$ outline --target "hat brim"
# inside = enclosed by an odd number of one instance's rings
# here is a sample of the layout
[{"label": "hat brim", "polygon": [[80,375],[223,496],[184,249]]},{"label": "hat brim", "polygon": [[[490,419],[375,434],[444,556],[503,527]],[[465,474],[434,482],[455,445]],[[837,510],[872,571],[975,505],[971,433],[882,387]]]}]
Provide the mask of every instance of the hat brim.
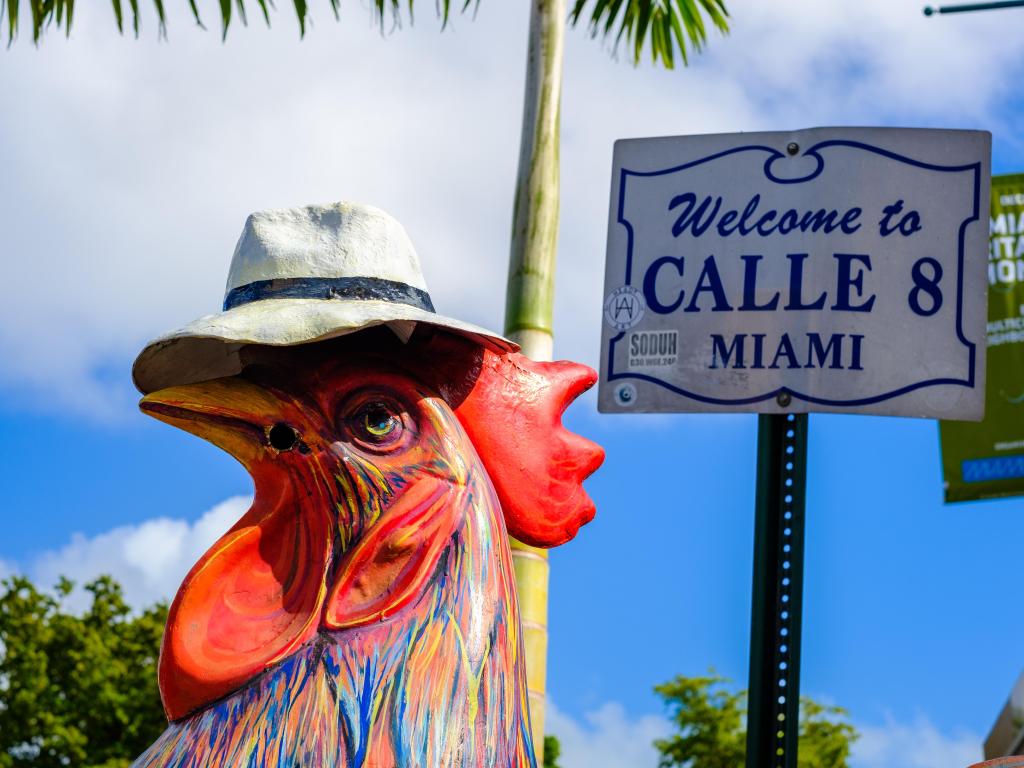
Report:
[{"label": "hat brim", "polygon": [[256,301],[222,312],[202,317],[175,331],[150,342],[135,359],[132,375],[136,386],[143,395],[168,387],[233,375],[241,372],[242,366],[239,350],[246,345],[292,346],[329,339],[390,322],[408,322],[423,323],[455,332],[498,352],[513,352],[519,349],[517,344],[483,328],[408,305],[378,300],[339,300],[282,298]]}]

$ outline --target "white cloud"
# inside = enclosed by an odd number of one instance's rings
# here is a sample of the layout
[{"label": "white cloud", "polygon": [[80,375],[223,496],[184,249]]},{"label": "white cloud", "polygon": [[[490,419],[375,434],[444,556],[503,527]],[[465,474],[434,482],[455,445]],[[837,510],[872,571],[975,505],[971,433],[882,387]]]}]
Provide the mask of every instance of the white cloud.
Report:
[{"label": "white cloud", "polygon": [[[581,720],[571,717],[548,700],[546,731],[559,737],[563,753],[562,763],[567,768],[656,768],[658,756],[652,744],[655,739],[664,737],[672,732],[672,726],[666,719],[655,715],[631,716],[619,703],[609,702],[584,714]],[[910,722],[901,722],[889,717],[880,725],[854,724],[861,735],[854,745],[850,768],[963,768],[981,760],[981,737],[963,728],[943,733],[923,713]]]},{"label": "white cloud", "polygon": [[982,760],[982,737],[964,729],[958,729],[951,733],[941,732],[924,714],[920,714],[911,722],[898,722],[890,717],[881,725],[856,724],[861,736],[854,746],[851,768],[963,768]]},{"label": "white cloud", "polygon": [[[382,38],[355,2],[347,3],[340,25],[316,8],[317,26],[300,42],[286,7],[276,14],[274,29],[236,27],[224,45],[215,31],[197,32],[176,6],[168,43],[158,42],[151,22],[139,41],[116,37],[108,7],[81,6],[70,42],[52,32],[37,51],[24,38],[1,54],[0,88],[17,108],[0,111],[0,228],[7,294],[0,304],[0,386],[20,401],[109,419],[129,402],[128,362],[145,340],[217,307],[232,247],[248,211],[349,197],[375,203],[394,213],[414,235],[439,309],[493,327],[500,327],[520,118],[527,5],[483,2],[475,20],[461,16],[442,34],[426,8],[416,26]],[[840,123],[999,126],[999,101],[1022,68],[1024,51],[1003,41],[1012,11],[925,20],[919,0],[869,0],[841,5],[814,0],[732,0],[733,33],[724,39],[713,33],[707,52],[688,70],[667,73],[614,60],[582,30],[570,31],[566,56],[562,160],[562,232],[556,324],[559,354],[593,362],[596,358],[611,146],[621,136],[787,128]]]},{"label": "white cloud", "polygon": [[989,113],[1007,75],[1021,69],[1021,52],[998,44],[1005,26],[1015,18],[1005,13],[975,14],[971,16],[924,18],[920,1],[867,0],[842,6],[806,0],[770,4],[748,0],[732,3],[735,37],[726,55],[716,49],[717,61],[737,79],[745,80],[749,97],[765,94],[764,114],[789,118],[859,121],[898,118],[977,121],[992,117]]},{"label": "white cloud", "polygon": [[[441,35],[429,22],[384,40],[349,17],[343,25],[324,21],[301,43],[282,12],[273,31],[237,28],[224,46],[215,33],[198,33],[180,17],[171,24],[171,43],[116,38],[107,12],[82,7],[70,42],[54,35],[37,51],[22,41],[9,50],[0,73],[0,86],[20,107],[0,113],[0,163],[6,178],[0,193],[6,280],[17,287],[0,306],[0,380],[30,399],[48,398],[91,414],[118,399],[98,370],[113,363],[123,384],[127,361],[146,339],[218,307],[231,251],[247,212],[261,208],[351,198],[374,202],[398,215],[417,240],[438,305],[496,326],[503,287],[486,276],[504,271],[520,100],[491,87],[494,65],[464,66],[460,59],[507,61],[502,73],[511,76],[512,45],[492,23],[461,20],[453,33]],[[461,32],[491,27],[490,40]]]},{"label": "white cloud", "polygon": [[[136,525],[119,527],[93,537],[74,534],[68,544],[56,550],[44,552],[21,567],[41,586],[54,585],[61,576],[66,576],[80,585],[102,574],[112,575],[124,588],[127,601],[136,608],[143,608],[159,600],[171,600],[187,571],[203,553],[245,513],[251,503],[251,498],[232,497],[210,509],[193,524],[181,519],[155,518]],[[77,592],[71,606],[84,607],[83,596]],[[4,566],[0,562],[0,575]]]},{"label": "white cloud", "polygon": [[670,724],[662,717],[651,715],[631,717],[619,703],[607,702],[599,708],[585,713],[581,722],[562,712],[549,699],[547,707],[546,731],[559,737],[563,757],[560,762],[567,768],[656,768],[658,756],[652,744],[655,739],[666,736],[671,730]]}]

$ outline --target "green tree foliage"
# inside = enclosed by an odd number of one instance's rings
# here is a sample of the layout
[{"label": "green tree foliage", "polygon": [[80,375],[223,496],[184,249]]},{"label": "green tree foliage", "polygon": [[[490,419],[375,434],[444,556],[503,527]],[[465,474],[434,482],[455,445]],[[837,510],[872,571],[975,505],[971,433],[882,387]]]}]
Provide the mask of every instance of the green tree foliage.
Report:
[{"label": "green tree foliage", "polygon": [[[747,701],[745,691],[733,692],[727,686],[728,680],[714,674],[704,677],[678,677],[654,689],[664,699],[677,730],[672,736],[654,742],[660,754],[659,768],[743,768],[745,755]],[[851,745],[859,736],[847,719],[847,713],[842,708],[820,704],[806,697],[802,697],[798,740],[798,768],[847,768]]]},{"label": "green tree foliage", "polygon": [[543,762],[544,768],[561,768],[559,761],[561,754],[561,747],[558,738],[552,735],[545,735],[543,746]]},{"label": "green tree foliage", "polygon": [[[688,47],[699,53],[707,37],[706,17],[722,34],[728,31],[728,15],[724,0],[573,0],[569,17],[572,24],[585,20],[592,35],[613,39],[616,51],[622,42],[634,63],[639,63],[645,49],[649,49],[653,60],[672,70],[677,58],[685,65],[688,61]],[[0,0],[0,20],[5,19],[9,43],[17,36],[23,6],[27,7],[33,39],[36,43],[51,24],[70,35],[75,7],[74,0]],[[272,0],[220,0],[217,4],[222,34],[225,38],[233,21],[247,23],[249,11],[257,11],[268,26],[271,20]],[[414,0],[372,0],[373,13],[383,29],[388,19],[396,26],[401,24],[404,11],[412,21]],[[114,19],[121,33],[127,25],[138,36],[142,3],[137,0],[111,0]],[[443,26],[447,25],[454,8],[463,13],[478,6],[480,0],[436,0],[436,10]],[[291,0],[300,30],[304,36],[310,18],[309,0]],[[160,35],[166,34],[166,0],[151,0],[152,9],[158,21]],[[197,24],[203,26],[202,17],[196,0],[176,0],[188,4],[189,11]],[[339,18],[341,0],[323,0],[335,18]]]},{"label": "green tree foliage", "polygon": [[118,584],[106,576],[84,585],[91,598],[91,606],[78,616],[63,606],[74,585],[63,578],[52,594],[41,591],[28,580],[17,576],[0,582],[0,768],[66,768],[126,768],[166,727],[157,687],[157,659],[168,608],[161,604],[133,616]]}]

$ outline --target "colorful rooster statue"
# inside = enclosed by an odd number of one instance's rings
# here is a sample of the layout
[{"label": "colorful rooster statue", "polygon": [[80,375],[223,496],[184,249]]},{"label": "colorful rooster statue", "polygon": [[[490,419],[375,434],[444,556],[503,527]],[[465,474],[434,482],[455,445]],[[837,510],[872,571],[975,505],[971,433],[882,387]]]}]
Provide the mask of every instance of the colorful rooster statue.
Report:
[{"label": "colorful rooster statue", "polygon": [[191,568],[172,604],[159,660],[160,687],[170,726],[134,766],[189,768],[534,768],[520,624],[507,533],[538,547],[564,544],[595,512],[580,483],[603,461],[601,448],[561,427],[561,412],[597,378],[584,365],[531,362],[499,335],[434,313],[412,245],[400,224],[379,210],[353,203],[263,212],[249,217],[232,262],[224,308],[146,346],[133,368],[144,412],[207,439],[235,456],[255,479],[253,507]]}]

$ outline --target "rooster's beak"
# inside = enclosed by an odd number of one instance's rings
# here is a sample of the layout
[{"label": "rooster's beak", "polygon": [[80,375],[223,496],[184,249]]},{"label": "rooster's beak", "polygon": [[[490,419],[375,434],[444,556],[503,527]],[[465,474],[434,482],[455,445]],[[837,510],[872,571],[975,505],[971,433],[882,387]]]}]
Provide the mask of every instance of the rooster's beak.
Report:
[{"label": "rooster's beak", "polygon": [[203,438],[228,452],[247,467],[264,449],[269,428],[280,421],[281,402],[265,389],[238,377],[227,377],[204,382],[161,389],[144,397],[140,402],[140,409],[153,417]]}]

